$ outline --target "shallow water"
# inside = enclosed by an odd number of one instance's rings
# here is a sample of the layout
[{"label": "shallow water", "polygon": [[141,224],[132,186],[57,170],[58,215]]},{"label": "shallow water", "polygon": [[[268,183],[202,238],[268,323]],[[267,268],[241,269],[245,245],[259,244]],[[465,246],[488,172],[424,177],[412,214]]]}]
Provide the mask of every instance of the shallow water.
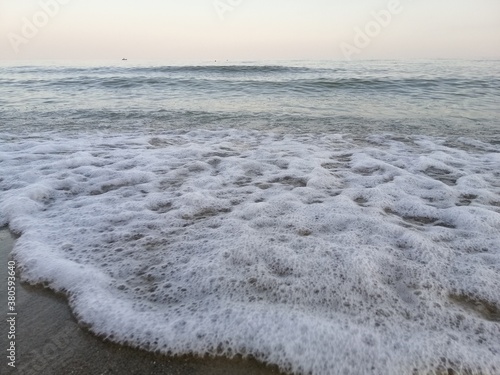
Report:
[{"label": "shallow water", "polygon": [[498,61],[457,61],[451,60],[431,61],[424,60],[411,62],[391,61],[345,62],[270,61],[265,63],[247,62],[216,64],[165,65],[151,62],[111,64],[100,62],[46,62],[25,66],[0,65],[0,132],[14,130],[29,133],[46,130],[79,132],[85,129],[92,131],[148,130],[153,131],[201,128],[208,129],[233,128],[281,131],[287,133],[346,133],[363,135],[367,132],[394,132],[399,134],[472,136],[499,142],[500,65]]},{"label": "shallow water", "polygon": [[[9,97],[2,113],[0,223],[22,234],[13,253],[25,279],[68,293],[73,311],[93,332],[119,342],[167,353],[249,354],[289,371],[318,374],[402,374],[450,369],[494,374],[500,371],[500,146],[498,139],[497,85],[489,83],[499,79],[493,62],[438,62],[434,64],[383,62],[330,67],[318,63],[257,66],[246,62],[243,66],[30,67],[2,68],[15,76],[12,91],[34,85],[32,103]],[[475,105],[464,109],[451,107],[459,93]],[[87,100],[76,100],[79,88],[85,91]],[[51,105],[38,102],[53,96]]]}]

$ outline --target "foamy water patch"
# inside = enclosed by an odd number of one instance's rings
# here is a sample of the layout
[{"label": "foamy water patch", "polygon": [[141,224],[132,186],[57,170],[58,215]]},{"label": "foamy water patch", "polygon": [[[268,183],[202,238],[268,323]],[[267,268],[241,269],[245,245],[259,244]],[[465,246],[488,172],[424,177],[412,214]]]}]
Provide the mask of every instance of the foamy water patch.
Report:
[{"label": "foamy water patch", "polygon": [[166,353],[235,354],[251,355],[293,372],[320,374],[399,374],[450,370],[494,374],[500,372],[500,150],[497,145],[473,142],[470,150],[448,146],[444,140],[421,137],[393,138],[386,135],[354,140],[341,136],[288,136],[257,132],[197,131],[167,133],[153,137],[122,136],[9,142],[0,145],[0,165],[5,173],[0,179],[0,223],[22,234],[13,251],[26,281],[44,283],[69,295],[71,307],[80,321],[94,332],[114,341]]}]

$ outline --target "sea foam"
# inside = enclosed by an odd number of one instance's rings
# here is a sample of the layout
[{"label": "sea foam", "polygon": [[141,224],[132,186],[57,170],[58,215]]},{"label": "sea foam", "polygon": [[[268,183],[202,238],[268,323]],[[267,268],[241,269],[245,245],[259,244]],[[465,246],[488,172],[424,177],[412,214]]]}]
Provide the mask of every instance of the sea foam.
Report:
[{"label": "sea foam", "polygon": [[16,140],[0,144],[1,179],[0,223],[21,234],[13,252],[24,280],[65,292],[77,319],[95,333],[116,342],[171,354],[250,355],[294,373],[331,374],[411,374],[453,370],[465,373],[499,374],[500,362],[500,147],[463,138],[450,145],[441,139],[412,136],[402,139],[383,134],[355,140],[342,135],[312,136],[288,136],[248,131],[194,131],[164,133],[154,137],[122,136]]}]

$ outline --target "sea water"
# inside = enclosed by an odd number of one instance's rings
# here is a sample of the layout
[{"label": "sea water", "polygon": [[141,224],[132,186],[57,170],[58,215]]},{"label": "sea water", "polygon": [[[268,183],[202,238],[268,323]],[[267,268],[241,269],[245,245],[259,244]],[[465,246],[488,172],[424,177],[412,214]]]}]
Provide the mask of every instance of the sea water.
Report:
[{"label": "sea water", "polygon": [[23,279],[66,293],[76,318],[95,333],[113,341],[168,354],[248,355],[298,374],[423,374],[451,370],[463,373],[499,374],[500,370],[500,65],[499,61],[440,61],[288,62],[227,62],[162,64],[149,62],[43,62],[28,64],[1,63],[0,68],[0,222],[21,235],[13,252]]}]

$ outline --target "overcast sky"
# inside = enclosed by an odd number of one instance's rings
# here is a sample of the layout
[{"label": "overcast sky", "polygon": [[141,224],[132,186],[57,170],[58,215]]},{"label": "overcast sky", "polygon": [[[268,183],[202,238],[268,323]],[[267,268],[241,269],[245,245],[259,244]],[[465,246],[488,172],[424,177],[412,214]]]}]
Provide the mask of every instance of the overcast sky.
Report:
[{"label": "overcast sky", "polygon": [[116,59],[125,57],[129,59],[206,60],[341,59],[348,57],[356,59],[431,58],[500,58],[500,0],[247,0],[0,0],[0,59]]}]

